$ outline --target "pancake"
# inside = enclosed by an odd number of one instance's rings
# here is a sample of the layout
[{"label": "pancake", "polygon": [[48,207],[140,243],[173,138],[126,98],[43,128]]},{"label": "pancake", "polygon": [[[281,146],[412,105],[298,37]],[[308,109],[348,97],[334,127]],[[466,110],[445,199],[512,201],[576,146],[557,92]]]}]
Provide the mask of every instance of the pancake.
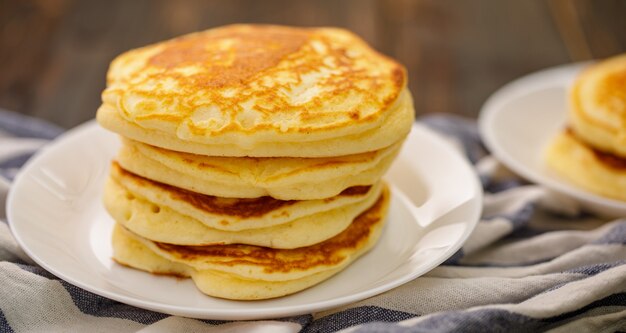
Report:
[{"label": "pancake", "polygon": [[[131,200],[137,197],[149,202],[158,209],[167,208],[189,217],[205,225],[210,228],[227,231],[237,231],[264,228],[292,222],[298,219],[361,202],[374,193],[379,191],[378,187],[362,186],[348,188],[337,196],[320,200],[310,200],[302,201],[292,200],[286,201],[265,197],[249,199],[235,198],[223,198],[199,194],[150,180],[124,170],[113,161],[110,175],[112,179],[130,193],[124,200]],[[119,201],[123,198],[113,199]]]},{"label": "pancake", "polygon": [[118,162],[123,168],[143,177],[198,193],[222,197],[239,198],[251,198],[267,196],[282,200],[313,200],[333,197],[350,187],[364,185],[371,185],[377,182],[387,170],[400,150],[403,140],[381,150],[353,155],[321,158],[247,158],[215,157],[175,152],[125,139],[117,157]]},{"label": "pancake", "polygon": [[[381,188],[380,183],[356,195],[345,197],[359,199],[359,201],[335,199],[336,203],[346,200],[347,204],[338,206],[329,202],[328,210],[307,214],[296,209],[308,206],[295,204],[276,208],[287,213],[283,215],[270,211],[262,215],[271,220],[266,222],[259,218],[256,228],[234,231],[227,231],[209,227],[196,219],[163,205],[164,200],[158,204],[147,200],[136,193],[131,192],[112,177],[108,182],[105,188],[104,201],[106,209],[115,220],[126,228],[144,238],[159,242],[182,245],[244,244],[262,246],[281,249],[289,249],[307,246],[321,242],[334,236],[348,227],[354,218],[372,206],[380,195]],[[241,218],[238,209],[224,210],[218,209],[210,213],[218,221]],[[303,216],[277,225],[272,219],[273,214],[282,217],[286,215]],[[161,196],[177,201],[176,192],[170,192]],[[202,196],[196,194],[191,202],[202,202]],[[186,201],[172,205],[182,211]],[[254,213],[252,208],[244,214]],[[216,201],[208,200],[209,205]],[[272,225],[266,228],[262,225]]]},{"label": "pancake", "polygon": [[587,144],[570,130],[566,130],[553,139],[546,152],[546,159],[548,166],[571,182],[585,189],[603,196],[626,201],[626,158],[621,157],[600,151]]},{"label": "pancake", "polygon": [[571,107],[570,114],[570,125],[578,137],[595,148],[622,157],[626,157],[626,54],[605,60],[593,65],[584,71],[576,80],[572,88],[570,96]]},{"label": "pancake", "polygon": [[232,25],[191,34],[124,53],[112,62],[107,78],[107,87],[102,95],[103,103],[96,117],[102,126],[131,139],[172,150],[212,156],[295,157],[324,157],[356,154],[385,148],[397,142],[409,133],[414,116],[411,94],[406,88],[407,75],[403,66],[371,49],[363,40],[346,30],[333,28],[298,28],[264,25]]},{"label": "pancake", "polygon": [[334,237],[316,245],[290,250],[284,250],[244,245],[221,245],[194,247],[164,244],[150,241],[135,234],[116,223],[113,238],[114,259],[121,264],[157,274],[171,274],[181,276],[190,276],[203,293],[216,297],[245,300],[274,298],[293,293],[309,287],[326,279],[344,268],[375,245],[383,227],[389,199],[389,191],[385,188],[376,204],[355,219],[347,229]]}]

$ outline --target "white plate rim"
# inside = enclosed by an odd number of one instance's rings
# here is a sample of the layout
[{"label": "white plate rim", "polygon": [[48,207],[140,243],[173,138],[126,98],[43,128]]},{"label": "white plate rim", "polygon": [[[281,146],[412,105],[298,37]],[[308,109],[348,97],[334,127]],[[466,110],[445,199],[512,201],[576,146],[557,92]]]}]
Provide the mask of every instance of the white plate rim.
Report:
[{"label": "white plate rim", "polygon": [[153,311],[202,319],[228,320],[276,318],[303,314],[321,311],[355,302],[374,296],[402,285],[426,273],[439,265],[449,258],[460,249],[475,228],[481,216],[483,197],[482,187],[478,178],[468,160],[453,146],[439,134],[423,125],[415,123],[413,128],[422,131],[438,144],[447,146],[457,154],[459,167],[471,171],[472,177],[471,181],[475,189],[475,196],[471,198],[473,212],[466,219],[467,227],[454,245],[450,246],[438,260],[434,260],[421,271],[370,290],[338,298],[310,304],[293,305],[266,309],[242,309],[233,314],[233,310],[191,308],[148,301],[119,294],[112,291],[95,288],[88,283],[74,278],[51,266],[36,253],[32,252],[21,236],[20,232],[16,232],[16,227],[13,208],[17,199],[16,192],[28,171],[50,152],[60,148],[67,139],[98,126],[93,119],[66,132],[36,153],[22,168],[16,177],[13,183],[7,199],[7,218],[9,222],[9,226],[17,242],[28,256],[49,272],[63,280],[92,293],[133,306]]},{"label": "white plate rim", "polygon": [[[545,186],[549,189],[573,198],[599,206],[626,213],[626,203],[618,200],[601,196],[540,172],[530,167],[523,161],[518,160],[504,146],[500,144],[493,129],[497,126],[495,119],[500,112],[505,112],[501,106],[522,96],[548,88],[557,86],[569,88],[573,76],[593,62],[581,62],[579,63],[567,64],[544,69],[521,77],[505,85],[492,94],[482,106],[478,119],[479,131],[484,143],[492,154],[500,161],[514,172],[531,181]],[[567,96],[563,96],[564,101]]]}]

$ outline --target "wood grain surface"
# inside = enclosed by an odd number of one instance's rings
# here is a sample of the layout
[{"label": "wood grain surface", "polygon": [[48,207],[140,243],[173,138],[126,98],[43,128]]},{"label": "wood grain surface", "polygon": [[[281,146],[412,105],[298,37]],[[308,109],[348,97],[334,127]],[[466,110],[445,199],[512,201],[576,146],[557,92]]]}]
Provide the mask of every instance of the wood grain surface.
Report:
[{"label": "wood grain surface", "polygon": [[417,113],[446,112],[476,117],[484,100],[500,86],[517,77],[544,68],[569,62],[605,57],[626,51],[626,0],[535,0],[513,1],[489,0],[325,0],[309,1],[287,0],[226,0],[218,1],[184,0],[173,1],[161,0],[0,0],[0,107],[43,118],[65,127],[72,127],[93,117],[98,106],[108,64],[116,55],[126,50],[190,32],[230,23],[253,22],[308,26],[341,26],[356,32],[379,50],[406,64],[410,74],[410,88],[414,95]]}]

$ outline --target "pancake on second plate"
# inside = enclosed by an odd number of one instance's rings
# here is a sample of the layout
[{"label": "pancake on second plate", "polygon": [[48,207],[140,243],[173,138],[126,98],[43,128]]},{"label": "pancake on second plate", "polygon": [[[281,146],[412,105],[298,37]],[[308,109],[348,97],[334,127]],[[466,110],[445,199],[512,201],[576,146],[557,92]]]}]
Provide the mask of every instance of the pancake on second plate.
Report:
[{"label": "pancake on second plate", "polygon": [[310,200],[334,197],[349,187],[374,184],[381,178],[397,155],[401,147],[403,140],[380,150],[353,155],[319,158],[296,158],[284,157],[278,158],[218,157],[176,152],[125,139],[117,157],[119,164],[125,169],[147,178],[199,193],[223,197],[246,198],[269,196],[283,200]]},{"label": "pancake on second plate", "polygon": [[378,201],[369,209],[357,217],[349,227],[339,234],[321,243],[297,249],[285,250],[245,245],[183,246],[152,242],[133,233],[118,224],[115,228],[113,239],[114,259],[119,263],[157,274],[169,274],[192,277],[196,285],[203,293],[213,296],[231,299],[263,299],[284,296],[312,286],[332,276],[375,245],[383,227],[389,200],[389,190],[385,187]]},{"label": "pancake on second plate", "polygon": [[98,121],[104,127],[132,139],[172,150],[212,156],[295,157],[323,157],[355,154],[382,149],[400,141],[410,131],[414,113],[410,92],[406,89],[407,75],[403,66],[373,50],[357,36],[343,29],[331,28],[300,28],[265,25],[232,25],[196,33],[126,52],[112,62],[107,78],[107,87],[102,95],[103,103],[97,114]]},{"label": "pancake on second plate", "polygon": [[182,245],[245,244],[287,249],[307,246],[321,242],[334,236],[348,227],[355,217],[372,206],[379,196],[381,189],[380,183],[370,186],[350,188],[338,196],[326,200],[282,202],[272,198],[244,199],[224,199],[199,194],[157,183],[130,173],[113,164],[110,178],[105,188],[104,201],[106,209],[116,221],[138,235],[153,241]]},{"label": "pancake on second plate", "polygon": [[553,139],[546,153],[546,159],[549,166],[572,182],[592,192],[612,198],[626,201],[626,159],[615,155],[597,150],[587,144],[575,135],[572,130],[566,130]]},{"label": "pancake on second plate", "polygon": [[570,93],[570,104],[568,128],[553,139],[546,152],[546,161],[549,166],[574,184],[597,194],[620,200],[626,200],[626,54],[601,61],[584,70],[576,79]]},{"label": "pancake on second plate", "polygon": [[570,114],[570,126],[579,138],[596,149],[622,157],[626,159],[626,53],[594,64],[584,71],[576,80],[570,94],[571,107]]}]

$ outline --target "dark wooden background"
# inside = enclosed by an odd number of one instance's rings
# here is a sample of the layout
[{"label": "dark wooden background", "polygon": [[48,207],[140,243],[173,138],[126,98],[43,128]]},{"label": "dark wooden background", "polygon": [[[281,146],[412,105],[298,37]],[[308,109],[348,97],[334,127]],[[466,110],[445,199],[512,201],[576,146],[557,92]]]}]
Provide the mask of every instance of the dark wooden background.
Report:
[{"label": "dark wooden background", "polygon": [[492,0],[344,0],[299,1],[295,0],[227,0],[217,1],[183,0],[176,1],[160,0],[0,0],[0,107],[43,118],[65,127],[70,127],[92,118],[99,103],[108,63],[120,52],[189,32],[236,22],[257,22],[309,26],[342,26],[356,32],[381,51],[398,59],[408,67],[410,75],[410,87],[414,95],[417,113],[446,112],[476,117],[485,99],[500,86],[517,77],[544,68],[565,63],[603,57],[626,52],[626,0],[524,0],[514,1]]}]

